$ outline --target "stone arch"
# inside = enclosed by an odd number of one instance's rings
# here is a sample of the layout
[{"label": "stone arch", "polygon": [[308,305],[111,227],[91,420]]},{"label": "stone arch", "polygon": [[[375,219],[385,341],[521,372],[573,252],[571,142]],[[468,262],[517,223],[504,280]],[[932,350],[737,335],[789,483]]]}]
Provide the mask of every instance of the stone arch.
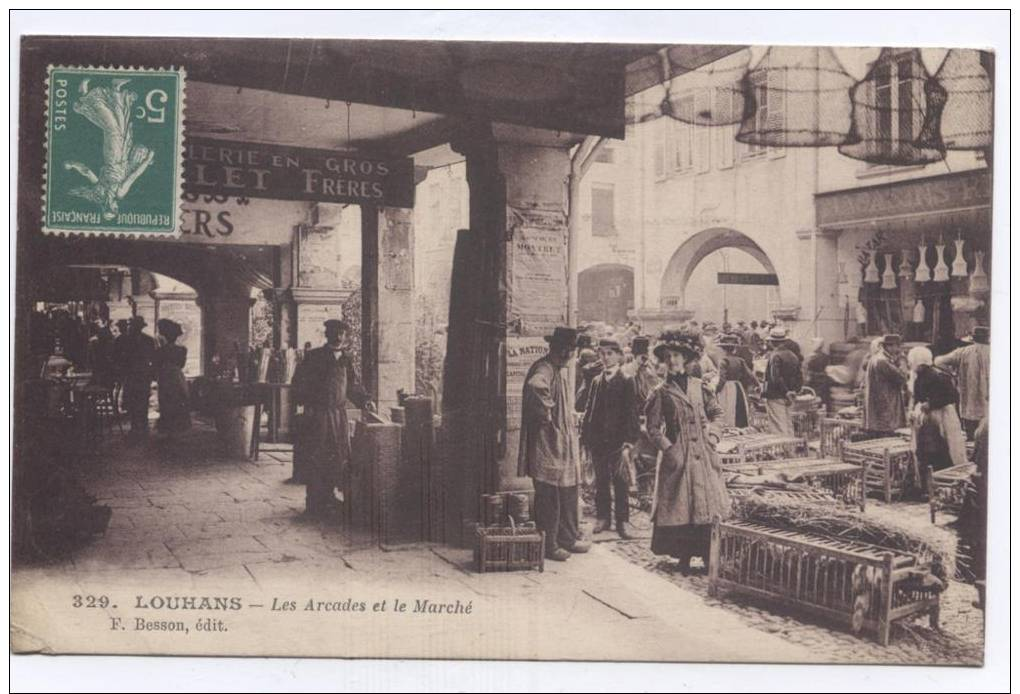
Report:
[{"label": "stone arch", "polygon": [[778,274],[775,266],[762,248],[749,236],[736,230],[728,228],[716,227],[698,232],[682,243],[672,256],[662,276],[660,295],[660,306],[664,309],[685,309],[685,293],[687,285],[695,269],[702,260],[715,251],[727,248],[739,249],[756,259],[767,273]]},{"label": "stone arch", "polygon": [[603,321],[613,324],[623,324],[626,320],[628,311],[634,308],[634,268],[626,264],[612,263],[602,263],[587,268],[578,274],[578,318],[580,322]]}]

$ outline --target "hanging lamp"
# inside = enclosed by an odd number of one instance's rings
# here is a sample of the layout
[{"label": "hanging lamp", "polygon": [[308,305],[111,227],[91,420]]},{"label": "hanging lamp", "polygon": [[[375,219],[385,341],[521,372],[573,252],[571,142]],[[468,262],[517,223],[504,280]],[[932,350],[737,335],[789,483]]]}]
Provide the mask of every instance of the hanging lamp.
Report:
[{"label": "hanging lamp", "polygon": [[852,106],[848,94],[856,81],[844,68],[830,47],[771,46],[757,65],[747,72],[743,80],[744,116],[736,139],[744,144],[775,146],[834,146],[844,143],[851,128]]},{"label": "hanging lamp", "polygon": [[852,127],[846,142],[839,146],[839,152],[845,156],[879,165],[911,165],[924,164],[944,159],[944,149],[939,142],[921,141],[922,127],[927,131],[937,130],[942,106],[945,102],[944,90],[932,79],[924,65],[918,49],[901,52],[885,47],[872,64],[865,77],[851,89],[851,99],[853,106]]}]

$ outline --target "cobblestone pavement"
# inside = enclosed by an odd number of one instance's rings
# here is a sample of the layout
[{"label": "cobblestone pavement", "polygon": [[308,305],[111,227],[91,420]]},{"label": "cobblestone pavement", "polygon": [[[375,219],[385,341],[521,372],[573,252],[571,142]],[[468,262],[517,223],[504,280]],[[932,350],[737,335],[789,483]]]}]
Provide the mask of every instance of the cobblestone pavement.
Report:
[{"label": "cobblestone pavement", "polygon": [[[894,624],[889,645],[884,647],[868,636],[860,637],[816,619],[790,610],[737,596],[720,599],[710,598],[707,577],[702,573],[686,577],[672,570],[677,562],[653,554],[650,549],[650,524],[646,513],[631,510],[636,539],[622,542],[614,533],[599,534],[593,539],[618,555],[665,578],[682,589],[698,595],[704,603],[738,615],[745,624],[762,632],[781,636],[791,642],[810,647],[825,660],[835,662],[898,664],[979,665],[983,663],[984,613],[972,605],[977,593],[972,586],[952,580],[941,598],[941,631],[929,629],[927,616]],[[927,503],[913,503],[886,505],[881,502],[869,500],[868,512],[879,514],[894,512],[913,523],[929,523]],[[937,521],[943,526],[953,518],[942,514]],[[585,516],[593,515],[593,509],[587,505]]]}]

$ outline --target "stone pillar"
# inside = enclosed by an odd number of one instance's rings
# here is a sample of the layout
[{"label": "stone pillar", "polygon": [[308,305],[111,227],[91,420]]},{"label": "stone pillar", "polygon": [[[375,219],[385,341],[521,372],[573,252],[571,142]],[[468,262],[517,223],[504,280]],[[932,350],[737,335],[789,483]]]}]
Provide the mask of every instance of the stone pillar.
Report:
[{"label": "stone pillar", "polygon": [[362,367],[364,384],[376,401],[381,413],[398,404],[397,391],[402,390],[411,395],[415,390],[415,368],[413,235],[412,210],[399,208],[373,208],[365,206],[362,210]]},{"label": "stone pillar", "polygon": [[[814,238],[814,303],[811,314],[816,317],[817,324],[815,334],[828,342],[844,340],[844,307],[840,283],[840,272],[838,254],[838,230],[815,229],[813,234]],[[851,316],[851,324],[855,320]]]},{"label": "stone pillar", "polygon": [[466,158],[470,198],[470,230],[459,234],[455,256],[444,386],[443,423],[447,472],[447,539],[465,538],[464,530],[478,519],[480,494],[502,490],[531,488],[531,480],[517,476],[521,387],[527,366],[547,350],[543,337],[556,324],[567,323],[567,204],[570,161],[568,149],[496,140],[489,123],[471,122],[462,125],[452,147]]},{"label": "stone pillar", "polygon": [[570,158],[568,149],[513,143],[499,143],[499,169],[505,181],[505,212],[506,286],[505,303],[507,319],[503,364],[506,406],[504,454],[499,463],[498,490],[532,489],[531,479],[517,476],[521,397],[524,375],[530,363],[547,351],[543,338],[557,325],[567,325],[568,201]]}]

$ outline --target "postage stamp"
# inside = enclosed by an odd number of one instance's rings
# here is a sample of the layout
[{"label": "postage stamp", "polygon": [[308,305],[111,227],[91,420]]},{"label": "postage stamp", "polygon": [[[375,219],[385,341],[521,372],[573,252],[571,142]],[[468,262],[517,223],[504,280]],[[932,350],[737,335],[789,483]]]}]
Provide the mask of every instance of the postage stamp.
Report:
[{"label": "postage stamp", "polygon": [[47,163],[43,201],[43,229],[46,233],[176,235],[181,215],[179,210],[183,167],[183,116],[185,71],[179,69],[62,67],[49,66],[47,87]]}]

